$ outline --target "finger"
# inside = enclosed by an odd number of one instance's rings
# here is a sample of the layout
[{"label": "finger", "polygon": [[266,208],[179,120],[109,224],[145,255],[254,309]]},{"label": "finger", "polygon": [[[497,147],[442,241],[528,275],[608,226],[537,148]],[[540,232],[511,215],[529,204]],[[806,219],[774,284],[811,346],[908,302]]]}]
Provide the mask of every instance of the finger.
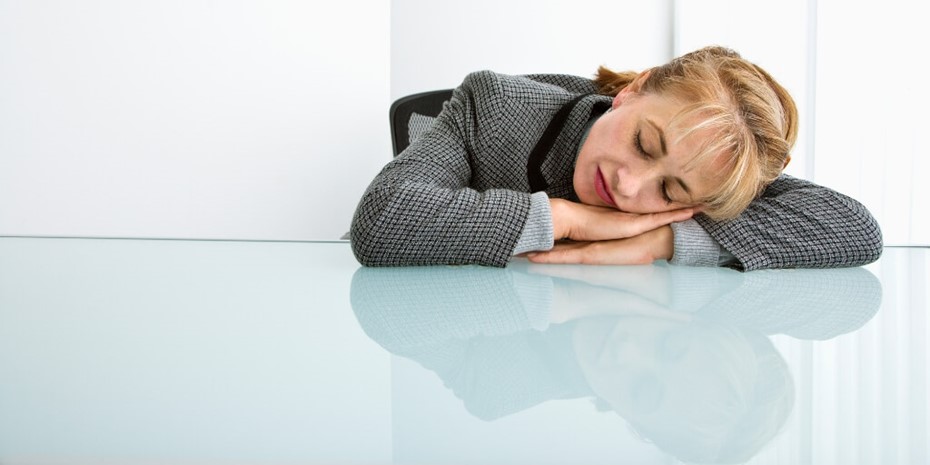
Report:
[{"label": "finger", "polygon": [[[557,239],[570,239],[584,241],[594,241],[618,239],[636,236],[674,222],[684,221],[692,217],[694,209],[690,207],[663,212],[651,213],[634,213],[619,211],[615,209],[570,202],[562,202],[557,205],[561,208],[552,211],[554,227]],[[556,228],[557,223],[562,226]]]},{"label": "finger", "polygon": [[691,208],[662,212],[645,214],[632,218],[628,232],[628,236],[635,236],[675,222],[679,222],[689,220],[693,215],[695,211]]}]

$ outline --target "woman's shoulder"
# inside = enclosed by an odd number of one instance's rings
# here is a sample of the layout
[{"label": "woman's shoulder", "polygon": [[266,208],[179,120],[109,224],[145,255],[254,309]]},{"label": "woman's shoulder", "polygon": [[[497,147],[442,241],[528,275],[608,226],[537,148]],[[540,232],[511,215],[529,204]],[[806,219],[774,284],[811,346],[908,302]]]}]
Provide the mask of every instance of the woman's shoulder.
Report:
[{"label": "woman's shoulder", "polygon": [[801,189],[830,190],[811,181],[783,173],[764,189],[762,196],[767,197],[776,196],[786,192]]},{"label": "woman's shoulder", "polygon": [[558,106],[580,94],[596,92],[597,88],[593,81],[582,77],[563,74],[546,74],[514,75],[498,73],[488,70],[470,73],[464,80],[462,87],[474,91],[476,96],[494,100],[508,100],[536,106],[548,107],[553,105]]},{"label": "woman's shoulder", "polygon": [[575,94],[585,94],[598,92],[598,88],[595,82],[591,79],[579,76],[566,74],[530,74],[523,77],[541,83],[555,86]]}]

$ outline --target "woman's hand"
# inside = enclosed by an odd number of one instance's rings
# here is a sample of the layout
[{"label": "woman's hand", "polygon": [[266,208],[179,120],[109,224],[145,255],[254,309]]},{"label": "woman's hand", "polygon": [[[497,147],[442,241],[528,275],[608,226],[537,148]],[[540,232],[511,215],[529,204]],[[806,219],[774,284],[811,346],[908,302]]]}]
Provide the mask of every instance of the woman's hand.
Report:
[{"label": "woman's hand", "polygon": [[670,259],[674,252],[674,235],[670,226],[665,225],[632,237],[620,239],[581,242],[571,241],[556,243],[551,250],[543,252],[534,252],[526,254],[527,259],[534,263],[572,263],[612,265],[648,264],[661,259]]},{"label": "woman's hand", "polygon": [[568,239],[576,241],[601,241],[634,237],[672,223],[688,220],[695,212],[694,208],[688,208],[656,213],[639,214],[622,212],[611,208],[593,206],[556,198],[550,200],[555,240]]}]

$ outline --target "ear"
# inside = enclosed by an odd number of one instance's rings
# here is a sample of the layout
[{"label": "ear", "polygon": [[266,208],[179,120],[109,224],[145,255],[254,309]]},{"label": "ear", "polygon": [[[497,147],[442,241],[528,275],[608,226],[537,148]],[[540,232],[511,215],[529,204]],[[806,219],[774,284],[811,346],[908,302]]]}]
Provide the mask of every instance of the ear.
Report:
[{"label": "ear", "polygon": [[612,105],[612,109],[614,109],[621,105],[623,102],[631,96],[639,93],[645,80],[651,74],[651,69],[649,69],[640,73],[634,80],[620,91],[614,98]]},{"label": "ear", "polygon": [[631,85],[628,85],[618,92],[618,94],[614,98],[610,109],[615,109],[621,105],[628,97],[631,92],[629,89]]}]

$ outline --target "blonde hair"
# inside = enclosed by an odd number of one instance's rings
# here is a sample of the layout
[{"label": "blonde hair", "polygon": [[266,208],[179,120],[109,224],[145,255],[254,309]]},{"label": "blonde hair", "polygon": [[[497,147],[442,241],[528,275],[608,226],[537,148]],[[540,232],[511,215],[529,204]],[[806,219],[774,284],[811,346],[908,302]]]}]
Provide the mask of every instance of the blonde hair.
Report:
[{"label": "blonde hair", "polygon": [[[602,66],[598,70],[595,80],[601,94],[613,96],[636,81],[634,92],[671,96],[685,103],[685,108],[669,123],[680,130],[679,141],[699,130],[709,130],[715,136],[701,148],[689,165],[721,155],[731,170],[719,187],[700,200],[705,206],[704,214],[714,219],[723,220],[736,217],[773,181],[779,176],[790,159],[790,151],[797,138],[797,108],[789,93],[763,69],[744,59],[736,51],[713,45],[676,58],[664,65],[649,69],[643,73],[612,71]],[[686,128],[682,125],[693,117],[699,117],[702,122]]]}]

